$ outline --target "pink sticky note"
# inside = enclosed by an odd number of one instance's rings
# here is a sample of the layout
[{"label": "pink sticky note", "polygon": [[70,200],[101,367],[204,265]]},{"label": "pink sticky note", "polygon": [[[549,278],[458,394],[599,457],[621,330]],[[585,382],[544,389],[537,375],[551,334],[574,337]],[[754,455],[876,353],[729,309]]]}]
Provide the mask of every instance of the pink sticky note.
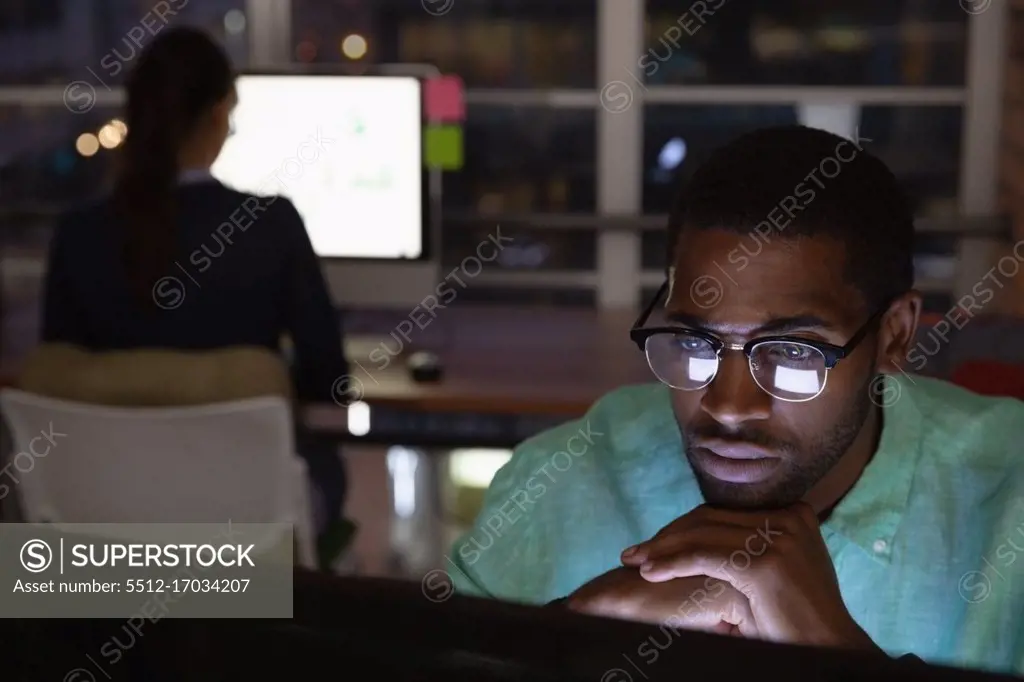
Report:
[{"label": "pink sticky note", "polygon": [[424,94],[424,103],[426,118],[433,122],[463,122],[466,117],[463,80],[457,76],[446,76],[435,79],[426,80]]}]

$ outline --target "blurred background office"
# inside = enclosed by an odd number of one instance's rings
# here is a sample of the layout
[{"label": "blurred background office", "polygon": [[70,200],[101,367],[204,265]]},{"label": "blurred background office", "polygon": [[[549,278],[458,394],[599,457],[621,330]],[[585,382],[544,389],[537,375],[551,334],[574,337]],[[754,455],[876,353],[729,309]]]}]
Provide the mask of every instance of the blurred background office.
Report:
[{"label": "blurred background office", "polygon": [[[920,223],[916,269],[928,312],[943,317],[1024,234],[1024,61],[1024,3],[1005,0],[430,0],[8,0],[0,4],[0,240],[2,280],[2,355],[8,372],[37,341],[39,287],[51,221],[62,209],[100,194],[126,132],[120,118],[121,84],[136,50],[162,23],[201,27],[219,39],[240,70],[312,68],[356,74],[380,64],[427,64],[462,79],[466,87],[462,167],[441,173],[439,255],[441,272],[454,269],[499,227],[512,241],[463,288],[454,303],[482,320],[520,320],[539,366],[551,361],[556,336],[571,333],[556,323],[606,311],[633,311],[657,289],[664,274],[666,216],[675,186],[719,144],[756,127],[799,122],[856,138],[889,164],[912,198]],[[492,473],[510,456],[506,443],[564,417],[556,413],[511,428],[454,407],[417,424],[436,435],[430,447],[398,436],[350,447],[349,513],[361,526],[346,570],[417,575],[442,559],[443,546],[471,519]],[[409,312],[409,305],[348,307],[347,332],[383,336]],[[490,322],[456,329],[440,312],[432,329],[417,331],[422,346],[445,348],[454,334],[497,334]],[[1024,277],[1004,276],[988,315],[1024,312]],[[407,524],[425,512],[444,526],[425,535]],[[370,386],[356,422],[377,410]],[[470,370],[487,377],[488,358],[482,350]],[[402,559],[415,542],[432,543],[412,560]],[[441,466],[424,482],[418,473],[427,461]]]}]

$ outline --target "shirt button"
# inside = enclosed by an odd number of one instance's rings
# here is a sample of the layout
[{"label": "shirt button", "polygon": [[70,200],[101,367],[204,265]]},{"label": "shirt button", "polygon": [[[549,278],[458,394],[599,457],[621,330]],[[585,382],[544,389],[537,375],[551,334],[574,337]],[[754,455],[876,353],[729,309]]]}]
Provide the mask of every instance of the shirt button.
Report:
[{"label": "shirt button", "polygon": [[885,552],[887,549],[887,541],[880,539],[875,541],[873,545],[873,549],[875,552],[880,554]]}]

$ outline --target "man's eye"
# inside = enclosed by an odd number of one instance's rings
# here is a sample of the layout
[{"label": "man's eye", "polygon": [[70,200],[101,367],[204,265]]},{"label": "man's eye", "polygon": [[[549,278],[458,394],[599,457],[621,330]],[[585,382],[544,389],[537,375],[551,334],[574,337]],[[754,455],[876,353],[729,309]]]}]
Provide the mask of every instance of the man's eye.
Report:
[{"label": "man's eye", "polygon": [[687,335],[676,335],[676,344],[681,350],[691,352],[702,350],[708,347],[707,341],[699,337]]},{"label": "man's eye", "polygon": [[798,344],[777,344],[772,347],[771,352],[772,356],[792,363],[805,361],[810,359],[812,351],[809,347]]}]

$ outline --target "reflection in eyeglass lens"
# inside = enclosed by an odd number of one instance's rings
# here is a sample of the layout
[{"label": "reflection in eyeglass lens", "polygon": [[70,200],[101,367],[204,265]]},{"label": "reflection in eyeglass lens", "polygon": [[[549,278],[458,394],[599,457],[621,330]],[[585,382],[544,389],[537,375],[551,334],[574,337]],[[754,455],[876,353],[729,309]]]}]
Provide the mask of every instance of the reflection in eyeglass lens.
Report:
[{"label": "reflection in eyeglass lens", "polygon": [[[764,390],[775,397],[785,400],[805,400],[817,395],[823,390],[826,377],[825,359],[821,352],[812,346],[791,342],[771,342],[755,346],[750,359],[750,370],[755,381]],[[712,344],[701,337],[681,333],[656,335],[649,338],[646,346],[649,363],[656,376],[669,386],[683,390],[697,390],[709,385],[719,370],[720,359]]]}]

